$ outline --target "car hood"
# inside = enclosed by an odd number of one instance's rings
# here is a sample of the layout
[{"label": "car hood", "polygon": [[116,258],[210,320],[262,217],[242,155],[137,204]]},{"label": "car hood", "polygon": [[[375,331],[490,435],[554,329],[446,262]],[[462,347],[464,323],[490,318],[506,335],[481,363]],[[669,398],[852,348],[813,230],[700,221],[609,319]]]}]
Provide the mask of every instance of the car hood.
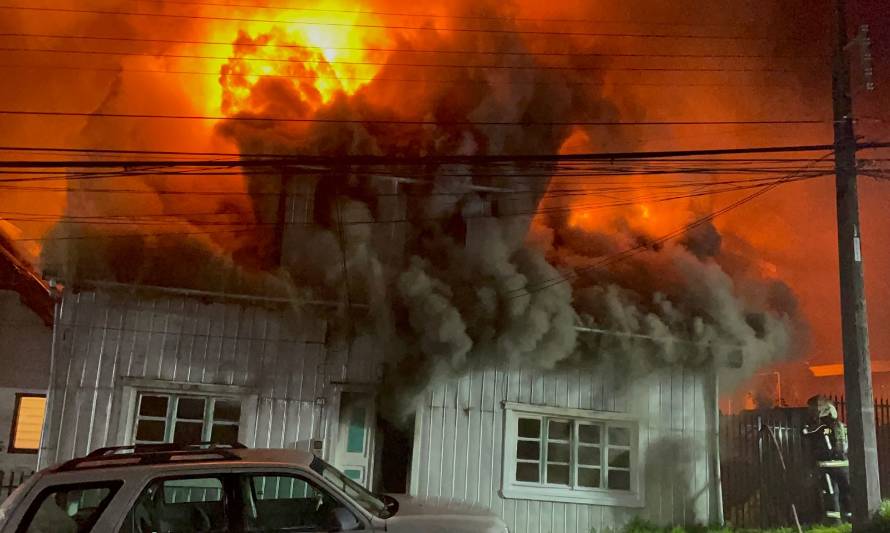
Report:
[{"label": "car hood", "polygon": [[408,497],[404,495],[393,496],[399,501],[399,508],[396,515],[386,520],[387,532],[404,533],[415,532],[436,533],[506,533],[507,529],[504,523],[488,509],[450,500]]}]

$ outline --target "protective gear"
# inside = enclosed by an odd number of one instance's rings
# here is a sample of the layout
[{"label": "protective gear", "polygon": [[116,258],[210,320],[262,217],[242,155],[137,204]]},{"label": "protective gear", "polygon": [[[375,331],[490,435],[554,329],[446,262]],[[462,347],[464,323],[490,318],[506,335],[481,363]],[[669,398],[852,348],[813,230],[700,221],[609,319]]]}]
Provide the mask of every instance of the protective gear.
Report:
[{"label": "protective gear", "polygon": [[830,520],[849,520],[850,513],[849,490],[849,464],[847,456],[848,446],[846,426],[838,418],[837,409],[831,401],[821,396],[815,396],[808,401],[808,409],[813,427],[808,425],[802,430],[809,444],[813,465],[813,475],[817,477],[822,494],[822,505],[824,516]]}]

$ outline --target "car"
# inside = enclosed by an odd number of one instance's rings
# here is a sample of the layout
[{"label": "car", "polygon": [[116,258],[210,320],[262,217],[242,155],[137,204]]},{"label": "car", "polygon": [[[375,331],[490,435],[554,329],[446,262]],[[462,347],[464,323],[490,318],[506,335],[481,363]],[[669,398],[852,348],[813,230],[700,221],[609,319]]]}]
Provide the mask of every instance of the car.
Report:
[{"label": "car", "polygon": [[115,532],[123,533],[240,532],[246,533],[358,531],[409,533],[508,533],[503,522],[486,510],[460,504],[372,493],[315,455],[294,449],[249,449],[239,446],[201,445],[140,445],[102,448],[87,455],[38,472],[11,494],[0,508],[0,533],[58,533]]}]

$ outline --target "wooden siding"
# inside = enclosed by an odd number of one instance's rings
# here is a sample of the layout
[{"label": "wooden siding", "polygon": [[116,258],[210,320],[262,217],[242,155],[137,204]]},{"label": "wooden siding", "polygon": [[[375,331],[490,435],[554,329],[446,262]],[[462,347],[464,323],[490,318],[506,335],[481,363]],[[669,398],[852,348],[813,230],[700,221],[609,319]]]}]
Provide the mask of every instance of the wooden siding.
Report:
[{"label": "wooden siding", "polygon": [[39,464],[43,467],[111,444],[116,446],[121,422],[122,386],[128,379],[155,380],[187,384],[232,386],[257,397],[256,408],[245,445],[259,447],[309,447],[311,439],[323,439],[326,432],[324,406],[329,381],[336,378],[371,379],[366,376],[346,376],[349,363],[346,349],[327,354],[325,323],[312,312],[299,314],[280,305],[265,306],[251,303],[209,303],[199,298],[164,295],[139,296],[112,291],[66,293],[61,301],[54,341],[49,403]]},{"label": "wooden siding", "polygon": [[[623,385],[620,376],[595,371],[549,372],[498,369],[478,371],[432,388],[426,396],[417,414],[411,489],[412,495],[464,501],[492,509],[506,521],[512,533],[579,532],[601,531],[624,524],[637,515],[660,524],[707,523],[718,519],[719,507],[712,449],[716,432],[713,374],[679,369],[661,371]],[[641,460],[644,464],[644,507],[639,509],[568,503],[501,498],[504,401],[546,406],[629,413],[638,416],[645,438],[641,442]]]}]

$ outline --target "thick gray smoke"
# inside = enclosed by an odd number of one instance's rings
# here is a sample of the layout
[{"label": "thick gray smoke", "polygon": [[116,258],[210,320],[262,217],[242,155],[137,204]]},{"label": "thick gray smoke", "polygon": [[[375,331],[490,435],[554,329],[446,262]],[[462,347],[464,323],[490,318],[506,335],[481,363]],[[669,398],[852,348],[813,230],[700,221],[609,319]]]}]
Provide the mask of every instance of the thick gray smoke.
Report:
[{"label": "thick gray smoke", "polygon": [[[246,176],[252,213],[241,206],[218,206],[226,220],[261,223],[263,229],[240,239],[244,243],[232,257],[212,264],[201,258],[218,253],[213,243],[189,239],[170,250],[153,250],[154,239],[112,240],[96,253],[79,254],[86,261],[126,257],[120,268],[91,266],[98,276],[113,277],[129,271],[139,253],[145,266],[134,281],[190,285],[189,280],[154,280],[182,269],[167,267],[182,262],[182,249],[196,248],[194,263],[234,268],[235,264],[278,275],[303,293],[370,305],[366,318],[353,313],[339,317],[356,325],[333,330],[377,334],[403,391],[416,392],[430,382],[478,366],[507,364],[548,368],[596,360],[642,372],[660,365],[701,365],[713,360],[740,364],[739,376],[792,353],[798,325],[792,299],[781,284],[763,282],[738,265],[745,259],[725,256],[718,231],[710,226],[675,243],[654,247],[603,270],[584,270],[585,266],[644,240],[623,224],[593,230],[570,227],[565,218],[550,218],[532,232],[532,215],[548,182],[524,176],[520,167],[503,167],[384,165],[344,166],[324,170],[304,169]],[[293,62],[280,65],[282,77],[265,77],[250,86],[239,73],[239,61],[268,44],[293,46],[278,29],[262,35],[241,32],[233,44],[233,58],[220,72],[223,111],[239,118],[285,118],[293,121],[223,120],[216,133],[235,142],[243,153],[409,156],[556,154],[574,131],[566,122],[609,121],[643,114],[628,95],[606,97],[597,84],[605,58],[584,57],[584,70],[547,69],[546,61],[531,54],[510,16],[486,21],[486,27],[503,33],[408,32],[394,36],[393,49],[375,79],[352,94],[337,93],[327,102],[306,78],[305,59],[324,61],[316,52],[291,46]],[[458,68],[427,69],[408,66],[419,61],[411,49],[461,52],[442,55],[442,62],[454,64],[473,50],[511,52],[515,55],[483,55]],[[510,15],[511,8],[495,2],[458,2],[448,11],[455,15]],[[593,150],[608,146],[634,146],[619,130],[593,128],[583,132]],[[274,243],[279,190],[288,191],[289,222],[279,249]],[[543,288],[575,270],[578,277]],[[491,122],[528,123],[525,127],[503,127]],[[115,111],[116,92],[102,109]],[[239,286],[246,278],[241,271],[233,273]],[[401,124],[397,121],[434,122],[438,124]],[[393,83],[398,78],[427,83]],[[208,284],[223,283],[210,275]],[[595,331],[578,334],[579,326]]]},{"label": "thick gray smoke", "polygon": [[[491,168],[450,165],[419,168],[342,168],[317,176],[295,176],[300,190],[314,191],[312,208],[304,214],[312,223],[294,230],[284,255],[294,259],[285,266],[297,283],[325,287],[334,295],[346,284],[353,301],[371,301],[374,320],[359,326],[387,333],[391,368],[402,391],[418,391],[431,381],[446,378],[478,365],[510,365],[546,368],[597,360],[641,372],[662,365],[702,365],[716,359],[721,365],[741,366],[733,372],[740,377],[791,352],[796,325],[793,310],[773,307],[746,294],[768,290],[755,279],[740,285],[720,262],[722,236],[710,225],[676,243],[654,248],[606,271],[587,271],[572,283],[556,283],[540,291],[542,286],[642,238],[621,225],[600,232],[570,228],[563,217],[547,220],[552,239],[530,238],[530,214],[537,206],[544,181],[520,177],[519,169],[507,169],[490,178]],[[219,129],[248,152],[325,155],[375,154],[400,156],[556,153],[571,132],[567,127],[496,128],[484,122],[560,122],[614,118],[616,110],[588,87],[580,87],[564,72],[537,67],[534,57],[496,56],[503,66],[533,67],[524,69],[448,68],[448,76],[471,81],[451,84],[431,83],[407,88],[374,81],[351,96],[340,95],[322,105],[317,94],[286,79],[265,79],[251,89],[251,111],[241,111],[241,118],[257,116],[362,120],[370,122],[262,124],[232,120]],[[457,38],[426,35],[421,43],[402,37],[397,48],[525,51],[525,44],[516,37],[468,33]],[[395,52],[378,76],[382,79],[411,77],[411,54]],[[270,37],[241,34],[238,41],[245,54]],[[441,126],[380,124],[381,120],[418,120],[440,120]],[[408,195],[404,204],[385,202],[394,191]],[[407,180],[401,184],[376,174],[395,174]],[[578,325],[593,330],[578,335]]]}]

